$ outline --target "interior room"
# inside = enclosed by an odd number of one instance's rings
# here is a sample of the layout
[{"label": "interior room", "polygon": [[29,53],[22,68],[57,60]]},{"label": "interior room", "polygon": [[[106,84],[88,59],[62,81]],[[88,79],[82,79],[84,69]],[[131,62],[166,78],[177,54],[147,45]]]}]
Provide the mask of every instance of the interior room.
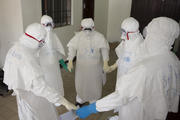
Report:
[{"label": "interior room", "polygon": [[[20,120],[18,113],[19,112],[17,102],[16,93],[4,82],[5,77],[5,64],[7,57],[6,56],[10,48],[16,44],[20,39],[22,35],[27,32],[27,29],[30,24],[35,23],[41,24],[41,18],[43,15],[47,15],[51,17],[55,26],[53,31],[59,39],[63,47],[65,54],[60,57],[66,64],[66,70],[63,65],[57,64],[58,68],[60,68],[61,73],[64,96],[70,103],[75,104],[77,103],[77,90],[75,81],[77,73],[78,55],[73,55],[74,59],[70,59],[70,53],[69,44],[73,37],[77,35],[83,28],[82,24],[82,20],[86,18],[92,18],[94,24],[93,29],[102,35],[108,45],[109,54],[108,65],[111,66],[118,61],[118,56],[116,50],[117,46],[122,42],[121,35],[122,26],[121,25],[126,18],[131,17],[135,18],[139,23],[139,33],[143,34],[144,29],[154,18],[161,17],[167,17],[172,19],[177,22],[180,27],[180,0],[0,0],[0,71],[0,120]],[[115,70],[105,74],[105,72],[103,71],[106,82],[102,87],[102,96],[98,99],[100,99],[112,93],[116,90],[117,76],[117,68]],[[104,112],[100,112],[96,114],[91,115],[83,120],[110,120],[109,118],[115,115],[118,115],[118,112],[114,112],[114,110]],[[180,37],[177,37],[172,47],[171,51],[180,59]],[[180,105],[178,105],[179,111],[176,113],[169,112],[165,120],[180,120]],[[59,117],[69,111],[63,105],[56,107],[57,112]],[[89,74],[89,76],[83,75],[89,79],[94,79],[93,75]],[[99,65],[103,68],[103,61],[105,63],[104,56],[101,56],[102,65]],[[28,118],[25,120],[40,120],[42,119]],[[70,60],[72,60],[71,71],[69,71]],[[83,106],[96,102],[96,101],[87,103],[83,103]],[[52,70],[48,69],[46,70],[50,72]],[[89,62],[85,63],[89,65]],[[82,68],[78,68],[83,71]],[[81,71],[80,74],[84,74]],[[83,86],[81,83],[80,87]],[[98,41],[96,45],[98,46]],[[79,118],[75,119],[78,120]]]}]

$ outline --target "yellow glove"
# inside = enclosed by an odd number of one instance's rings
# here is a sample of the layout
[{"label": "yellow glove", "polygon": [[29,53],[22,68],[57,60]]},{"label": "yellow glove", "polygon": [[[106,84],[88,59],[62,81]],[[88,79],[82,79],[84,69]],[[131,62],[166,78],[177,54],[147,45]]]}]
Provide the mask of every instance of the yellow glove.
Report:
[{"label": "yellow glove", "polygon": [[118,66],[115,62],[111,67],[110,65],[110,71],[108,72],[111,72],[115,70]]},{"label": "yellow glove", "polygon": [[67,67],[70,72],[72,72],[73,67],[73,63],[72,60],[69,60]]},{"label": "yellow glove", "polygon": [[104,62],[103,68],[104,72],[108,73],[110,70],[110,66],[109,68],[108,61],[106,59]]},{"label": "yellow glove", "polygon": [[77,110],[77,107],[68,101],[64,98],[62,99],[61,99],[60,103],[66,107],[66,109],[70,111],[71,110]]}]

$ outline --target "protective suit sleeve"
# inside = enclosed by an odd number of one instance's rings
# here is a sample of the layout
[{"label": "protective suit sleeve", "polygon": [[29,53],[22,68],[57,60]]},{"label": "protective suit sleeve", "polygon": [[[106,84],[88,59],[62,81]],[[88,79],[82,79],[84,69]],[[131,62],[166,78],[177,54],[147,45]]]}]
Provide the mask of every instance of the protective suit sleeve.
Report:
[{"label": "protective suit sleeve", "polygon": [[64,105],[68,110],[72,110],[72,109],[76,110],[77,109],[76,106],[75,106],[68,101],[55,90],[54,89],[49,87],[45,82],[43,79],[43,77],[38,78],[40,79],[33,80],[32,84],[32,88],[31,90],[35,95],[40,96],[45,98],[50,102],[55,104],[55,106],[57,106]]},{"label": "protective suit sleeve", "polygon": [[74,60],[73,59],[76,55],[76,51],[78,48],[78,42],[79,44],[78,40],[79,42],[80,32],[74,34],[76,35],[71,39],[67,45],[69,53],[68,51],[68,58],[66,59],[70,60]]},{"label": "protective suit sleeve", "polygon": [[127,104],[132,100],[136,98],[137,98],[141,101],[143,96],[144,86],[146,76],[145,71],[146,70],[142,67],[135,67],[135,68],[130,70],[127,74],[122,76],[121,78],[117,79],[116,87],[116,91],[109,95],[101,99],[96,102],[96,107],[97,111],[101,112],[106,111],[108,111],[116,108],[123,105]]},{"label": "protective suit sleeve", "polygon": [[52,37],[53,41],[53,45],[54,49],[60,53],[65,56],[65,51],[63,46],[60,40],[56,34],[55,33],[51,33],[53,34],[53,39]]},{"label": "protective suit sleeve", "polygon": [[101,48],[102,56],[104,61],[107,60],[105,61],[109,61],[109,49],[107,48]]},{"label": "protective suit sleeve", "polygon": [[68,58],[66,59],[70,60],[74,60],[73,59],[76,55],[76,49],[72,48],[74,47],[69,47],[68,50],[69,50],[68,54]]},{"label": "protective suit sleeve", "polygon": [[59,106],[60,105],[62,104],[60,102],[63,98],[64,100],[64,97],[60,95],[57,91],[52,88],[49,87],[45,82],[43,78],[43,77],[44,76],[40,77],[32,81],[31,91],[36,95],[39,96],[46,98],[49,102],[53,103]]}]

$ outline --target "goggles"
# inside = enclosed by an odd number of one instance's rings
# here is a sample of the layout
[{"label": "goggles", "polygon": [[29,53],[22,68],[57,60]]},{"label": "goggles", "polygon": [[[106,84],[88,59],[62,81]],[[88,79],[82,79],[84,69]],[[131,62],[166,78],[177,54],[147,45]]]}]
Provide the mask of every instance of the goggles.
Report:
[{"label": "goggles", "polygon": [[121,29],[121,35],[127,36],[126,37],[128,41],[129,39],[129,35],[130,33],[134,33],[138,31],[132,32],[127,32],[123,29]]},{"label": "goggles", "polygon": [[54,26],[55,26],[53,22],[49,22],[45,24],[41,24],[46,27],[52,26],[50,27],[54,28]]}]

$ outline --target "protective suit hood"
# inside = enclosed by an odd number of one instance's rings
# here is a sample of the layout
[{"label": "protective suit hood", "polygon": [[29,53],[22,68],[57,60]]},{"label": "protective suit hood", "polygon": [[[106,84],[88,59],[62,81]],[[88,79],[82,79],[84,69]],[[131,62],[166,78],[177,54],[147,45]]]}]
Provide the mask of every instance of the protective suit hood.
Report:
[{"label": "protective suit hood", "polygon": [[88,30],[92,31],[94,28],[94,22],[92,18],[86,18],[81,21],[82,30]]},{"label": "protective suit hood", "polygon": [[56,49],[57,51],[63,55],[65,55],[65,52],[62,44],[58,37],[53,31],[53,29],[54,25],[53,20],[50,16],[44,15],[41,17],[41,23],[46,30],[47,32],[46,41],[45,39],[46,43],[46,46],[44,47],[48,47],[44,49],[48,49],[47,48],[50,50]]},{"label": "protective suit hood", "polygon": [[32,23],[34,24],[29,25],[25,31],[25,32],[20,38],[20,43],[24,45],[29,48],[34,49],[38,49],[38,48],[43,46],[45,42],[46,32],[42,25],[41,25],[37,23]]},{"label": "protective suit hood", "polygon": [[44,15],[41,17],[41,23],[45,28],[47,31],[51,31],[54,27],[54,23],[52,18],[50,16]]},{"label": "protective suit hood", "polygon": [[122,22],[121,27],[121,39],[125,40],[129,40],[133,39],[138,36],[139,36],[138,32],[139,34],[139,22],[135,19],[133,17],[129,17],[127,18]]},{"label": "protective suit hood", "polygon": [[160,53],[158,52],[169,51],[171,49],[173,44],[175,40],[179,35],[179,24],[177,22],[170,18],[164,17],[154,18],[148,25],[147,28],[147,34],[146,38],[144,42],[146,47],[149,54]]}]

